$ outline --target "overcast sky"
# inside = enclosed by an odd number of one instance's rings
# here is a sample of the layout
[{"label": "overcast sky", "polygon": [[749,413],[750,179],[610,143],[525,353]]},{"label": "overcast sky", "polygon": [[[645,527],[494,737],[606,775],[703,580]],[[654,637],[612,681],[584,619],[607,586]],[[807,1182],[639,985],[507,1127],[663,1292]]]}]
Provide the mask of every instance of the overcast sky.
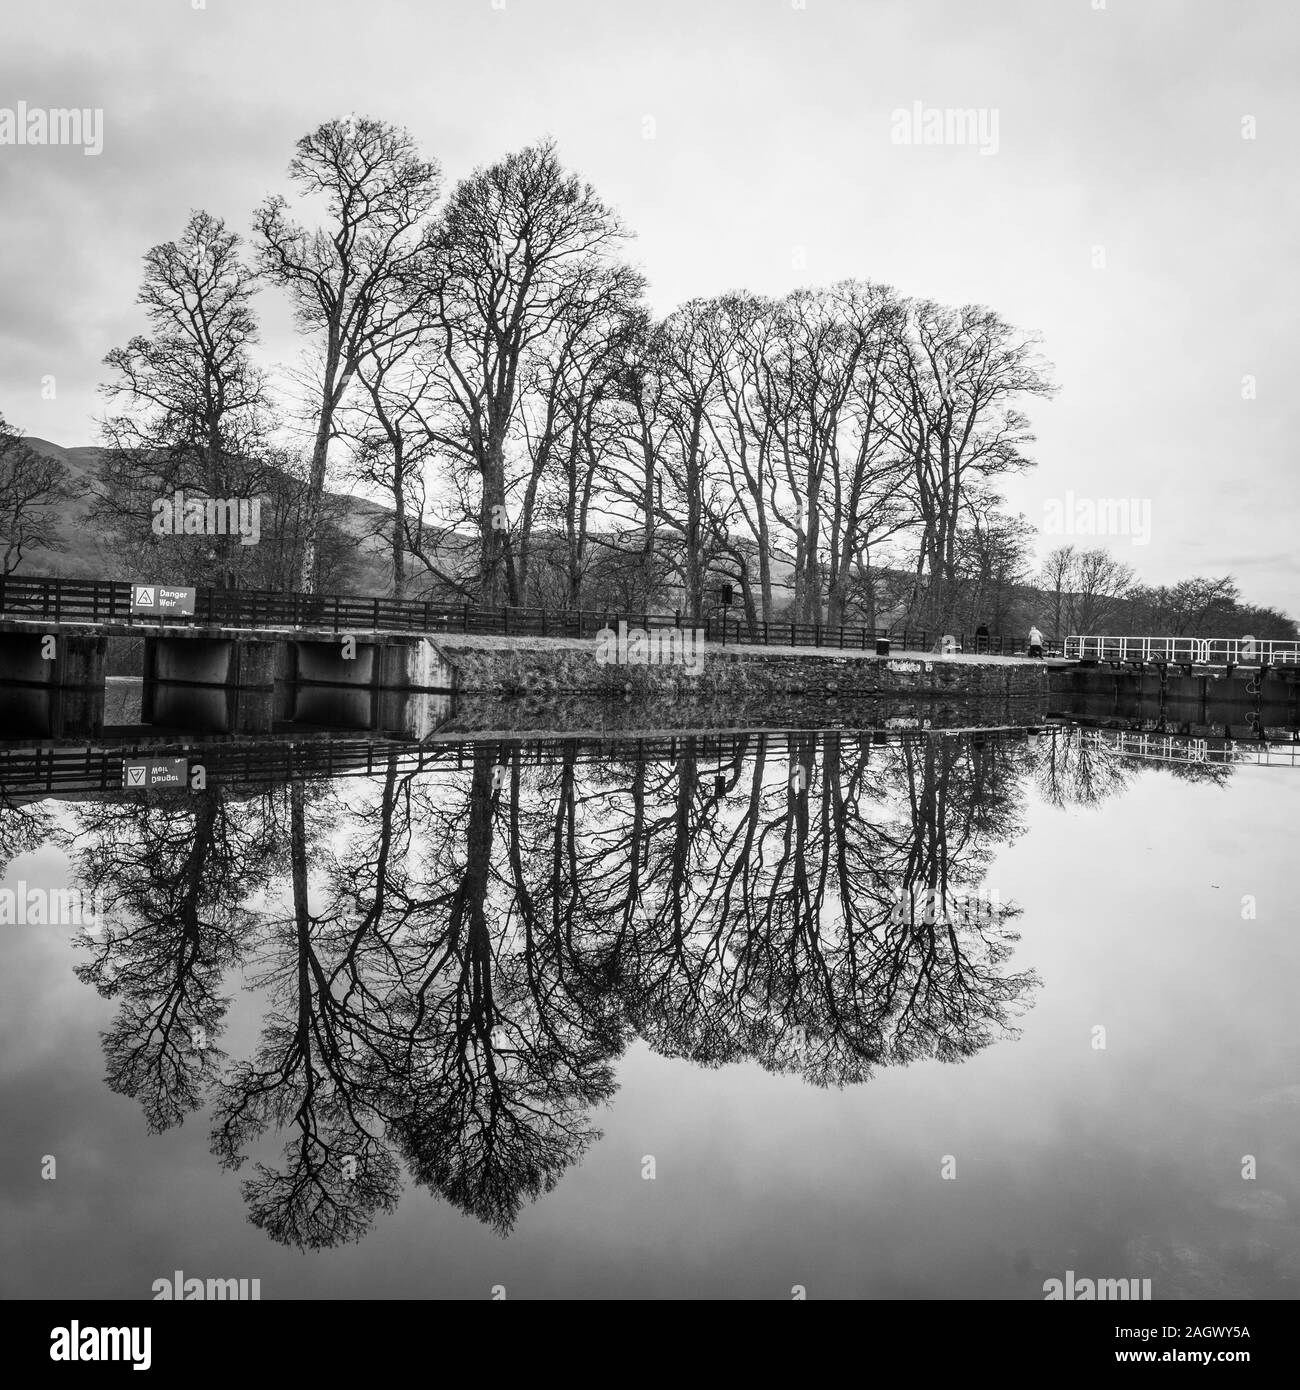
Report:
[{"label": "overcast sky", "polygon": [[[1300,612],[1295,530],[1300,492],[1294,454],[1300,423],[1296,345],[1300,15],[1292,0],[959,0],[399,0],[205,0],[51,0],[6,10],[0,61],[0,108],[102,108],[103,151],[0,144],[0,412],[24,431],[66,446],[95,443],[103,354],[144,327],[135,299],[144,251],[179,234],[191,208],[204,207],[244,232],[265,193],[284,190],[293,141],[323,120],[357,111],[406,125],[441,163],[448,183],[543,134],[629,223],[655,310],[735,287],[772,293],[852,275],[892,283],[901,293],[992,305],[1015,324],[1040,331],[1062,389],[1055,401],[1031,403],[1039,468],[1007,488],[1012,506],[1041,526],[1050,499],[1132,498],[1150,502],[1150,542],[1106,541],[1150,583],[1233,571],[1248,599]],[[897,144],[895,110],[982,109],[986,146]],[[301,348],[276,291],[259,297],[268,361],[291,361]],[[41,399],[44,376],[54,376],[58,397]]]}]

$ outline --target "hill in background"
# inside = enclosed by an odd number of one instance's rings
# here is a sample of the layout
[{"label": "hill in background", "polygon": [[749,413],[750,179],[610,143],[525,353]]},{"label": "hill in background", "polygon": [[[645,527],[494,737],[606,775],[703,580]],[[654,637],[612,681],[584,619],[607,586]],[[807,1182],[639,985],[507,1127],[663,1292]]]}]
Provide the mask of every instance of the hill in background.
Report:
[{"label": "hill in background", "polygon": [[[55,529],[66,550],[35,547],[25,553],[21,574],[32,576],[46,575],[70,578],[142,578],[117,572],[121,567],[90,513],[98,486],[104,450],[96,446],[64,448],[42,438],[29,436],[22,441],[35,452],[58,462],[68,470],[72,499]],[[362,591],[381,594],[389,590],[391,571],[380,535],[391,523],[392,511],[363,498],[332,492],[328,494],[338,507],[341,526],[358,545],[356,561]]]}]

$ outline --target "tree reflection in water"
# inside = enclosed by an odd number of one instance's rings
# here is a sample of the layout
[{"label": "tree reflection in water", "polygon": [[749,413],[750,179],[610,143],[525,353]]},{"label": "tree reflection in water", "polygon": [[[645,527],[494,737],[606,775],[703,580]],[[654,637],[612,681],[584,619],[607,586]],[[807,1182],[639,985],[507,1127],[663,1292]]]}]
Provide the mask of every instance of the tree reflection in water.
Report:
[{"label": "tree reflection in water", "polygon": [[[242,1185],[251,1220],[276,1241],[308,1249],[357,1239],[398,1200],[403,1173],[502,1233],[600,1137],[592,1115],[616,1093],[615,1062],[633,1039],[703,1066],[748,1061],[825,1086],[864,1083],[877,1067],[926,1058],[959,1061],[1013,1031],[1038,981],[1010,967],[1016,909],[1003,895],[960,911],[961,895],[983,883],[994,852],[1020,833],[1019,806],[1030,778],[1063,799],[1074,775],[1085,800],[1110,788],[1094,766],[1055,747],[1061,729],[1036,750],[1021,736],[924,734],[887,743],[844,731],[683,737],[669,744],[550,742],[471,743],[439,749],[415,772],[393,760],[382,775],[82,804],[62,832],[79,884],[102,894],[114,928],[87,939],[79,977],[121,1004],[104,1042],[110,1087],[140,1100],[151,1129],[163,1130],[210,1103],[213,1153],[233,1170],[266,1135],[284,1138],[278,1163],[254,1162]],[[221,1050],[231,988],[252,987],[263,1007],[258,1045],[242,1060]]]}]

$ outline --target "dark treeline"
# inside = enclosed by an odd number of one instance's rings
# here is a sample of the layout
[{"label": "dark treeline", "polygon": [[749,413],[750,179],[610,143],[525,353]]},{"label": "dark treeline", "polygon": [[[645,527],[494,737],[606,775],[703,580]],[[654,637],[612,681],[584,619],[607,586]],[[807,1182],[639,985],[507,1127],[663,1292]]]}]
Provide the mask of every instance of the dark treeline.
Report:
[{"label": "dark treeline", "polygon": [[1068,545],[1056,548],[1046,557],[1038,583],[1019,599],[1021,610],[1028,611],[1050,637],[1062,638],[1069,634],[1253,637],[1269,640],[1293,640],[1300,636],[1297,623],[1279,609],[1245,603],[1232,576],[1198,577],[1163,586],[1141,585],[1133,567],[1116,559],[1106,549]]},{"label": "dark treeline", "polygon": [[[1032,466],[1026,404],[1056,390],[1035,338],[984,306],[949,307],[859,279],[767,297],[739,290],[690,301],[660,319],[646,309],[643,275],[629,262],[629,229],[546,141],[511,154],[444,191],[441,171],[405,131],[376,119],[331,120],[298,142],[287,185],[305,210],[276,193],[255,209],[248,239],[209,212],[195,211],[177,239],[147,252],[140,295],[146,330],[106,356],[104,447],[92,513],[122,575],[245,587],[350,592],[366,581],[397,596],[482,605],[673,611],[698,620],[729,584],[739,619],[1017,633],[1036,621],[1056,638],[1116,617],[1163,632],[1174,622],[1254,626],[1257,636],[1292,636],[1295,628],[1281,613],[1202,602],[1202,589],[1230,598],[1231,577],[1139,593],[1135,575],[1103,550],[1055,552],[1044,573],[1033,574],[1034,528],[1000,509],[999,479]],[[8,437],[0,437],[0,525],[8,535],[5,570],[46,539],[60,478]],[[154,507],[179,491],[187,498],[260,499],[257,544],[226,533],[157,534]],[[306,347],[300,362],[271,372],[260,365],[256,296],[260,290],[288,297]]]},{"label": "dark treeline", "polygon": [[[441,172],[404,131],[377,120],[330,121],[300,141],[288,172],[291,192],[307,197],[308,221],[280,194],[257,207],[248,241],[208,212],[195,212],[179,238],[147,253],[141,294],[148,330],[108,355],[105,470],[96,511],[130,566],[193,581],[345,589],[356,525],[342,526],[326,482],[358,488],[381,504],[366,514],[396,594],[498,605],[674,609],[698,618],[721,582],[732,583],[747,617],[870,622],[903,603],[915,618],[946,619],[971,549],[995,544],[1009,523],[995,514],[998,476],[1026,467],[1030,430],[1020,403],[1053,390],[1033,339],[987,308],[902,299],[887,286],[856,280],[771,298],[740,292],[691,301],[659,320],[645,308],[643,278],[627,259],[629,234],[615,213],[542,142],[476,171],[443,196]],[[189,496],[265,498],[261,541],[153,535],[149,508],[179,488]],[[308,349],[299,365],[274,377],[258,366],[254,295],[263,287],[288,296]]]}]

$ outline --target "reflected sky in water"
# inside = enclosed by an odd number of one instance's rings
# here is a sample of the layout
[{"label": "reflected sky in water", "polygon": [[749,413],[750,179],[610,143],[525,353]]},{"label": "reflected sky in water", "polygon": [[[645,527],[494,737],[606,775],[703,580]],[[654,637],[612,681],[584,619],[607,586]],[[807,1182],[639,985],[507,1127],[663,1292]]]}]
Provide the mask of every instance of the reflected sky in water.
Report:
[{"label": "reflected sky in water", "polygon": [[[930,734],[876,741],[852,732],[745,735],[621,745],[531,741],[442,747],[422,770],[165,796],[25,803],[0,810],[5,883],[92,889],[106,901],[107,930],[5,926],[1,1063],[6,1296],[150,1297],[153,1280],[172,1275],[261,1278],[262,1297],[556,1296],[761,1296],[1037,1298],[1053,1276],[1151,1277],[1155,1297],[1294,1297],[1300,1282],[1300,1048],[1291,1025],[1299,956],[1289,882],[1300,769],[1145,764],[1072,729],[1037,736]],[[41,1181],[44,1154],[57,1157],[57,1179]]]}]

